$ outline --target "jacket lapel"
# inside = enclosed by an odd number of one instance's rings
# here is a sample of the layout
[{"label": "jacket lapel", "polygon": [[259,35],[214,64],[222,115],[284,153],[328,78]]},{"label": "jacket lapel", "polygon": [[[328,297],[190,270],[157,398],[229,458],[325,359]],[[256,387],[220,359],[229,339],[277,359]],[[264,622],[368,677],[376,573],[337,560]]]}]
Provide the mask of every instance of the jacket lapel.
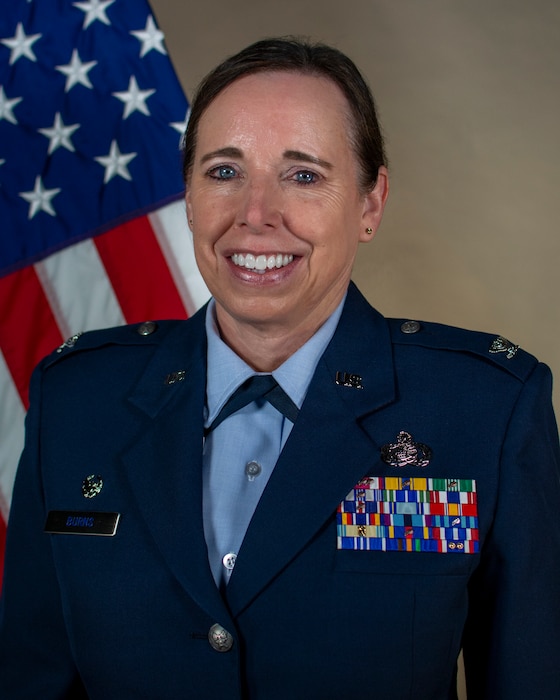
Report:
[{"label": "jacket lapel", "polygon": [[[227,592],[228,602],[233,615],[238,615],[281,569],[303,549],[314,535],[332,516],[341,500],[367,472],[385,472],[385,466],[380,460],[379,438],[375,433],[375,421],[367,421],[367,429],[363,419],[394,401],[395,395],[392,349],[387,323],[382,316],[375,312],[352,284],[336,333],[319,363],[300,413],[247,531]],[[343,382],[346,374],[347,385],[338,384],[336,378]]]},{"label": "jacket lapel", "polygon": [[[206,346],[203,309],[186,324],[179,324],[157,349],[129,399],[135,410],[140,409],[144,415],[140,432],[134,444],[123,453],[122,458],[133,494],[151,533],[173,573],[197,604],[216,619],[224,619],[223,602],[211,576],[203,530],[202,507],[202,465],[203,409],[205,398],[206,370]],[[184,378],[166,385],[165,379],[170,373],[184,371]]]}]

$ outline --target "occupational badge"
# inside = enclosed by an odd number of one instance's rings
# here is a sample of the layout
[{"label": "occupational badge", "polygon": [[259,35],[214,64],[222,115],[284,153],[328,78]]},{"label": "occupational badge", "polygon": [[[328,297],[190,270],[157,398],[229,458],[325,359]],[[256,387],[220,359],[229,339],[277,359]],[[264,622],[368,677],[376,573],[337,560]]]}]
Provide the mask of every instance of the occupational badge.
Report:
[{"label": "occupational badge", "polygon": [[405,431],[400,431],[397,436],[395,443],[388,443],[382,446],[381,451],[381,456],[384,462],[391,466],[400,468],[408,466],[425,467],[429,464],[432,454],[431,448],[422,443],[414,442],[411,434]]}]

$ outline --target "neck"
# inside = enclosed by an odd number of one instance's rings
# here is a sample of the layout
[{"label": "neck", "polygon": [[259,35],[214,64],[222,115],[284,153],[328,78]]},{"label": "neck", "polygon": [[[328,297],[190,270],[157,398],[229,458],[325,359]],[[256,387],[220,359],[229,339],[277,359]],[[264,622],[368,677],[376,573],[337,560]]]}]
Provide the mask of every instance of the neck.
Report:
[{"label": "neck", "polygon": [[287,330],[281,327],[271,328],[269,324],[239,324],[229,316],[221,312],[220,306],[216,305],[216,314],[218,327],[222,340],[255,371],[269,373],[275,370],[309,340],[328,318],[321,319],[316,325],[310,326],[306,324],[306,328],[291,328]]}]

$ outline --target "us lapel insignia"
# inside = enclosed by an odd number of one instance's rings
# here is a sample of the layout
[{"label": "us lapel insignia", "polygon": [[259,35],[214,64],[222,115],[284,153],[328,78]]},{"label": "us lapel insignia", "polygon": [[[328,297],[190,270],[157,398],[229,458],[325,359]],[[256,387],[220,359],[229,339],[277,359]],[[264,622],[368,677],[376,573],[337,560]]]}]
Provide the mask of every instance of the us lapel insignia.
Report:
[{"label": "us lapel insignia", "polygon": [[396,442],[383,445],[381,449],[381,456],[384,462],[391,466],[400,468],[408,466],[425,467],[429,464],[432,456],[432,449],[423,443],[414,442],[411,434],[405,431],[400,431],[396,438]]},{"label": "us lapel insignia", "polygon": [[178,382],[184,381],[186,377],[186,370],[179,370],[170,373],[166,375],[164,384],[168,385],[172,385]]},{"label": "us lapel insignia", "polygon": [[362,378],[360,375],[350,373],[346,372],[337,371],[335,380],[337,385],[358,389],[363,389]]},{"label": "us lapel insignia", "polygon": [[506,353],[506,357],[508,360],[513,358],[516,354],[519,348],[519,345],[516,345],[507,339],[501,336],[499,336],[493,340],[490,346],[489,351],[491,354]]}]

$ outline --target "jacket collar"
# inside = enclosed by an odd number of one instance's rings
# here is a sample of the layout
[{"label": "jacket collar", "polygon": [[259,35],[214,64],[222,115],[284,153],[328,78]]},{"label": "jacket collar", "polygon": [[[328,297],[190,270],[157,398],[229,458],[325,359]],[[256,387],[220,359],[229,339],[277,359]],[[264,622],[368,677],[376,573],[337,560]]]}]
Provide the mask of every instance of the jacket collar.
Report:
[{"label": "jacket collar", "polygon": [[215,620],[225,624],[227,620],[227,611],[211,576],[203,530],[202,501],[202,467],[203,413],[206,379],[206,338],[204,326],[205,307],[185,323],[180,323],[156,350],[129,398],[132,410],[141,411],[144,416],[136,441],[122,453],[122,459],[131,490],[152,536],[173,573],[195,602]]}]

